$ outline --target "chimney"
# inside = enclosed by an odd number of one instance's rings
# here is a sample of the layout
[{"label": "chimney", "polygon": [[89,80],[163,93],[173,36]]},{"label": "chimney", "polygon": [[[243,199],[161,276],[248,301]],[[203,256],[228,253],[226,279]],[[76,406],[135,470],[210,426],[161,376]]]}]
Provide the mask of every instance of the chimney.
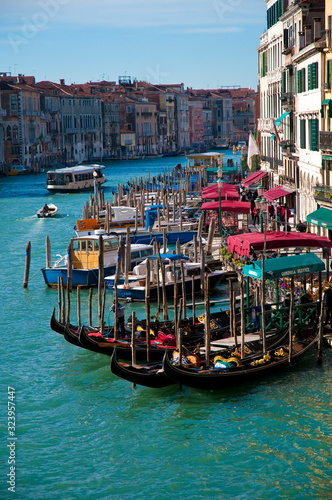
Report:
[{"label": "chimney", "polygon": [[314,18],[314,41],[316,41],[320,39],[321,37],[321,19],[319,18]]},{"label": "chimney", "polygon": [[312,42],[312,29],[311,25],[309,26],[305,26],[305,46],[310,45]]},{"label": "chimney", "polygon": [[60,79],[60,85],[65,85],[65,79]]}]

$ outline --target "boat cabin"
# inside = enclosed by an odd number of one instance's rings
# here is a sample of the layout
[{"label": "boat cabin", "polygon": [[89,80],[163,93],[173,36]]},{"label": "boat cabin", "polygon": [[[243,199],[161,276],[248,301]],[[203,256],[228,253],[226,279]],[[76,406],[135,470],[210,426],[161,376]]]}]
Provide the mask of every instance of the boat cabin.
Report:
[{"label": "boat cabin", "polygon": [[[73,255],[73,269],[89,269],[98,267],[99,249],[99,235],[92,235],[90,236],[74,238],[72,239]],[[115,253],[115,257],[119,247],[119,240],[116,236],[108,237],[103,237],[104,251],[104,265],[106,266],[111,264],[110,258],[111,254],[113,256],[112,260],[113,262]]]},{"label": "boat cabin", "polygon": [[223,163],[223,154],[215,152],[206,152],[208,153],[193,154],[187,155],[188,162],[188,166],[194,168],[201,168],[216,167],[214,168],[222,167]]},{"label": "boat cabin", "polygon": [[46,188],[51,191],[77,191],[91,189],[94,187],[94,180],[99,185],[106,181],[105,177],[102,171],[105,167],[101,165],[94,165],[84,166],[80,165],[75,167],[69,167],[48,171],[47,175]]}]

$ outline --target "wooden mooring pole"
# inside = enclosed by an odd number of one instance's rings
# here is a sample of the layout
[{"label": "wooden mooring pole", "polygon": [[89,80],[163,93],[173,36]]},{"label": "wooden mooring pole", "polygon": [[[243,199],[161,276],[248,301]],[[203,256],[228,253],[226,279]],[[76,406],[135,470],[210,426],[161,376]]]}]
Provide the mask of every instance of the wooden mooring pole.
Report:
[{"label": "wooden mooring pole", "polygon": [[25,255],[26,255],[25,264],[24,279],[23,284],[23,288],[27,288],[28,287],[29,275],[30,268],[31,254],[31,242],[29,241],[26,246]]}]

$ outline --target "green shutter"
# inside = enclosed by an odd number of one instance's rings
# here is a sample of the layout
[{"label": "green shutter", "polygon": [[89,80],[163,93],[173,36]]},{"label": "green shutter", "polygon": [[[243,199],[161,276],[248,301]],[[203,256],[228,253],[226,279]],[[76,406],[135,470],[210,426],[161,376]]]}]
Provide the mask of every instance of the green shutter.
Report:
[{"label": "green shutter", "polygon": [[310,120],[311,124],[311,149],[312,151],[316,151],[318,150],[317,146],[318,142],[318,120],[316,119],[312,119],[314,120]]},{"label": "green shutter", "polygon": [[331,99],[328,105],[327,117],[330,118],[332,118],[332,101]]},{"label": "green shutter", "polygon": [[328,89],[331,87],[331,68],[332,60],[328,60],[326,63],[326,81]]},{"label": "green shutter", "polygon": [[306,130],[306,121],[304,120],[300,120],[300,147],[301,149],[305,149],[306,147],[306,138],[305,134]]},{"label": "green shutter", "polygon": [[312,87],[312,89],[317,89],[318,87],[317,75],[318,71],[318,63],[316,62],[311,65]]},{"label": "green shutter", "polygon": [[308,65],[307,74],[307,83],[308,81],[307,85],[308,91],[311,90],[312,86],[311,88],[311,73],[312,65]]},{"label": "green shutter", "polygon": [[302,71],[302,92],[305,92],[306,88],[305,81],[305,68],[303,68]]},{"label": "green shutter", "polygon": [[283,71],[281,77],[282,75],[281,88],[281,93],[285,93],[286,91],[286,73],[287,72]]}]

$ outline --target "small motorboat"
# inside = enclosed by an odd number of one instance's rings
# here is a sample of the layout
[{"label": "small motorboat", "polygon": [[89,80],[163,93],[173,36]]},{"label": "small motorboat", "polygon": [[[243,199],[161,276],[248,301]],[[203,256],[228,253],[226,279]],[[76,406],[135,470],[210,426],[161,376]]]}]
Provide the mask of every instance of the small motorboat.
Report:
[{"label": "small motorboat", "polygon": [[46,204],[39,210],[38,210],[37,214],[36,214],[38,218],[41,218],[54,217],[58,210],[58,207],[55,205],[51,203],[47,204]]}]

